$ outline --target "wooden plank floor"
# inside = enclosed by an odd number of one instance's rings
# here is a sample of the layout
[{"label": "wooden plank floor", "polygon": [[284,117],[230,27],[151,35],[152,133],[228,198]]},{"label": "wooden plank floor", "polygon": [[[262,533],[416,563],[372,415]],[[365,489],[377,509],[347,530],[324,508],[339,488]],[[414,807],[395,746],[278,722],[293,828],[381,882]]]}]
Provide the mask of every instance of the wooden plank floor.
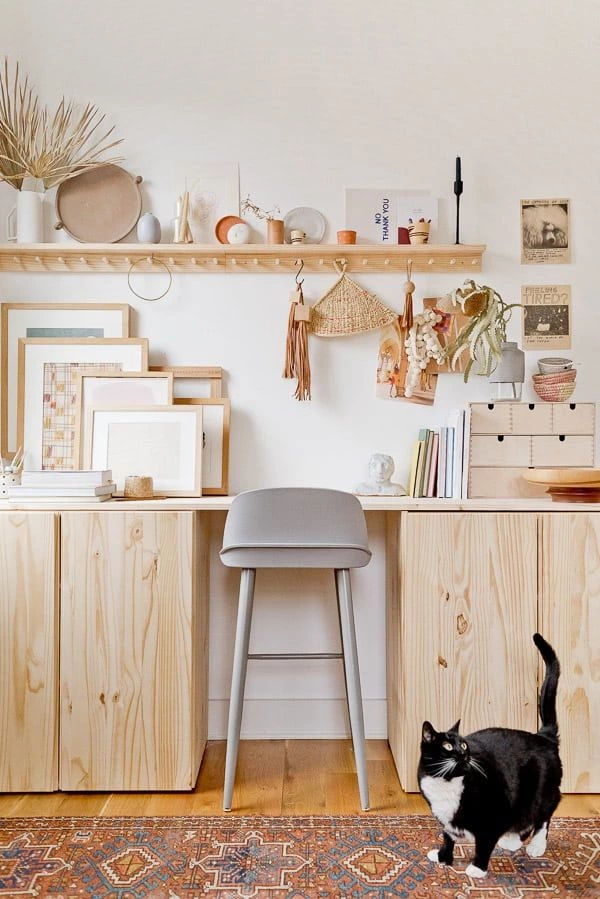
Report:
[{"label": "wooden plank floor", "polygon": [[[283,815],[326,815],[361,814],[350,740],[271,740],[267,741],[241,741],[232,814]],[[90,793],[0,794],[0,816],[118,816],[221,815],[225,746],[224,740],[208,743],[195,790],[190,793]],[[427,804],[419,794],[407,794],[401,789],[387,742],[383,740],[368,740],[367,747],[371,808],[369,814],[430,814]],[[570,795],[563,798],[557,814],[584,817],[600,815],[600,795]]]}]

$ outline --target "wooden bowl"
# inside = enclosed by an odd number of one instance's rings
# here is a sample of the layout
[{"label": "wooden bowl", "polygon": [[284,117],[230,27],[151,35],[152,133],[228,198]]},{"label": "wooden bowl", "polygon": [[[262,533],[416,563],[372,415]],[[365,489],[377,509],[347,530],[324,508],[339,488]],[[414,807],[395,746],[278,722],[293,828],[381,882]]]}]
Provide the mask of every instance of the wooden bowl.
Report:
[{"label": "wooden bowl", "polygon": [[553,501],[561,502],[586,503],[600,503],[600,469],[594,468],[565,468],[563,469],[529,469],[522,474],[523,478],[531,483],[547,485],[547,492],[551,497]]}]

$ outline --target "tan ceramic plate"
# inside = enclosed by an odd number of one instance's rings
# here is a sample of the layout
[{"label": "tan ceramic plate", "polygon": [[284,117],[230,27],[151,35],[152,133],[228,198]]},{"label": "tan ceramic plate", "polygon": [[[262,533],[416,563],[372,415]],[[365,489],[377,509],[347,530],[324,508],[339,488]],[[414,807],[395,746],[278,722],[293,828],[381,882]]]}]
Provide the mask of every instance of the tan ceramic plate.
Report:
[{"label": "tan ceramic plate", "polygon": [[600,469],[594,468],[566,468],[562,469],[529,469],[523,473],[523,477],[530,482],[559,487],[580,487],[600,485]]},{"label": "tan ceramic plate", "polygon": [[58,188],[56,197],[57,229],[63,228],[75,239],[81,242],[111,243],[121,240],[134,228],[141,214],[142,199],[139,184],[143,178],[133,176],[118,166],[109,164],[81,174],[62,183]]}]

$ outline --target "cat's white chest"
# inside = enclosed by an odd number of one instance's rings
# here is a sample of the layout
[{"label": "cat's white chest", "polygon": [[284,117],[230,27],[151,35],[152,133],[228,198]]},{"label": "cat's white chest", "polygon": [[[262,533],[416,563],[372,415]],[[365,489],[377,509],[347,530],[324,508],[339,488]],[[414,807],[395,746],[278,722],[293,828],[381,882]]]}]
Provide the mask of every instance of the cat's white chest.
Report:
[{"label": "cat's white chest", "polygon": [[443,826],[451,825],[459,806],[464,787],[464,776],[459,776],[449,780],[439,777],[424,776],[421,780],[420,785],[423,793],[430,805],[433,814]]}]

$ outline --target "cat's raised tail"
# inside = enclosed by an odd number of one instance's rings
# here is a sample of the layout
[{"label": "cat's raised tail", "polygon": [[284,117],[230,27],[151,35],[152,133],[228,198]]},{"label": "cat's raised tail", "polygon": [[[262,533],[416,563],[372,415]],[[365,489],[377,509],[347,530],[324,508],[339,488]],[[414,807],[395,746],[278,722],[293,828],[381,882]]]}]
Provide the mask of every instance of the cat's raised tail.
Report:
[{"label": "cat's raised tail", "polygon": [[538,632],[533,635],[533,640],[544,661],[546,668],[545,677],[542,685],[539,704],[539,709],[542,725],[538,733],[558,742],[558,725],[556,711],[556,698],[558,681],[560,673],[560,665],[554,649]]}]

